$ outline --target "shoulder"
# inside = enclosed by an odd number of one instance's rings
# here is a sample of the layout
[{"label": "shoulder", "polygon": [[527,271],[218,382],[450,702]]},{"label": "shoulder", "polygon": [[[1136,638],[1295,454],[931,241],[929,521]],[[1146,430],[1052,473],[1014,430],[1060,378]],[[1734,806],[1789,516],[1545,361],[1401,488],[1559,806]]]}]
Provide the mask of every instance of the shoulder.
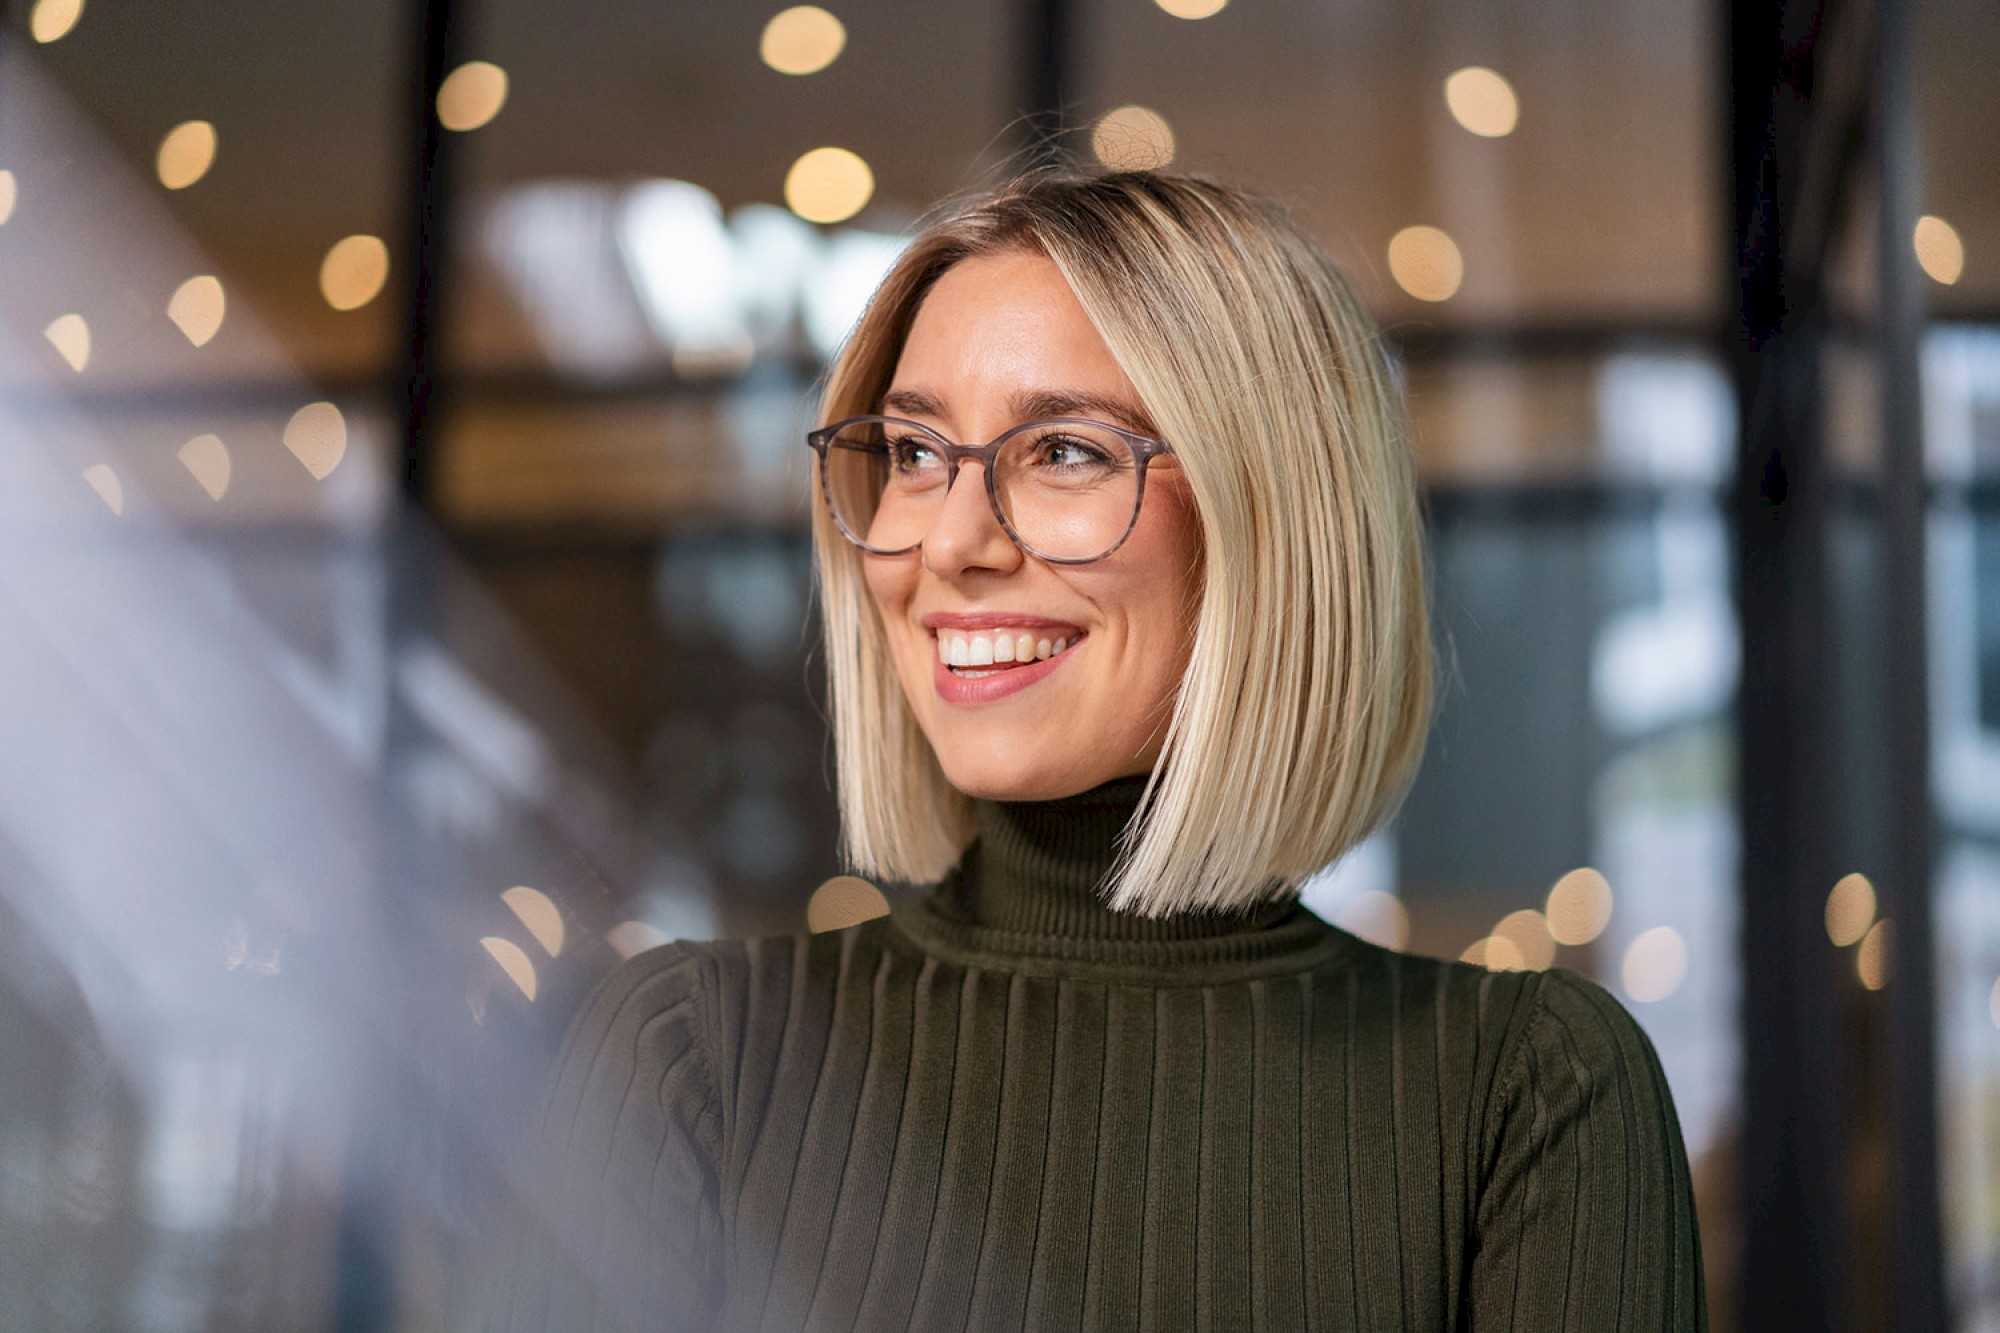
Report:
[{"label": "shoulder", "polygon": [[1561,1100],[1590,1101],[1614,1093],[1612,1109],[1637,1117],[1671,1116],[1671,1101],[1654,1047],[1635,1017],[1601,985],[1569,969],[1556,966],[1543,971],[1492,971],[1477,965],[1398,952],[1352,938],[1349,946],[1314,982],[1345,1015],[1342,1039],[1374,1044],[1393,1042],[1405,1055],[1429,1053],[1496,1113],[1486,1123],[1496,1129],[1511,1105],[1526,1097],[1548,1109],[1551,1092],[1561,1092]]},{"label": "shoulder", "polygon": [[1542,973],[1524,974],[1523,988],[1528,1004],[1510,1034],[1489,1099],[1489,1162],[1497,1176],[1533,1169],[1554,1151],[1572,1150],[1597,1163],[1599,1172],[1662,1172],[1686,1183],[1685,1150],[1671,1093],[1654,1046],[1635,1016],[1600,985],[1568,969],[1554,968]]},{"label": "shoulder", "polygon": [[674,942],[641,952],[617,965],[596,983],[569,1026],[548,1110],[558,1122],[588,1113],[591,1106],[624,1103],[644,1087],[663,1094],[670,1088],[703,1104],[714,1099],[716,949],[707,943]]},{"label": "shoulder", "polygon": [[1636,1017],[1599,984],[1571,970],[1559,967],[1523,975],[1526,1007],[1510,1036],[1510,1054],[1503,1062],[1503,1095],[1530,1082],[1545,1084],[1565,1082],[1598,1089],[1616,1086],[1630,1096],[1667,1103],[1666,1085],[1654,1047]]},{"label": "shoulder", "polygon": [[630,1051],[655,1061],[675,1057],[698,1061],[709,1081],[739,1065],[742,1045],[766,1027],[782,1032],[786,1019],[800,1004],[810,1007],[831,994],[833,981],[880,952],[884,918],[838,931],[714,941],[676,941],[641,952],[619,964],[596,985],[571,1026],[568,1065],[594,1050]]}]

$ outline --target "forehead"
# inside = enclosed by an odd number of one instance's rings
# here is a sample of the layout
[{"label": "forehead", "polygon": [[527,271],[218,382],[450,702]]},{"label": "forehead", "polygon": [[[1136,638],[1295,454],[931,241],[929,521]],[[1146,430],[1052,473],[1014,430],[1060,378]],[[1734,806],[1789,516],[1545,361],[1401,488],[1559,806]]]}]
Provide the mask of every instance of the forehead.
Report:
[{"label": "forehead", "polygon": [[1070,401],[1093,404],[1139,428],[1147,420],[1136,391],[1055,264],[1043,255],[1011,252],[962,260],[938,278],[917,311],[883,403],[922,406],[928,415],[993,417],[1017,415],[1012,408],[1038,402]]}]

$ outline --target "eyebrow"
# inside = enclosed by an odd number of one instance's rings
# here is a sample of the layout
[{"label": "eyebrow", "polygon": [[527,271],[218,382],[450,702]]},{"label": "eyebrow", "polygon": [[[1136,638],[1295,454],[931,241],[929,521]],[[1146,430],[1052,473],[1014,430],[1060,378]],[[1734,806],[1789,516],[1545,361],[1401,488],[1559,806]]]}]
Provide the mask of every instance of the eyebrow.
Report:
[{"label": "eyebrow", "polygon": [[[1105,418],[1139,432],[1152,435],[1156,430],[1148,414],[1126,398],[1081,390],[1059,389],[1039,389],[1018,392],[1009,399],[1009,409],[1018,422],[1060,417]],[[886,411],[941,419],[948,415],[942,400],[930,393],[916,389],[895,389],[884,395],[883,407]]]}]

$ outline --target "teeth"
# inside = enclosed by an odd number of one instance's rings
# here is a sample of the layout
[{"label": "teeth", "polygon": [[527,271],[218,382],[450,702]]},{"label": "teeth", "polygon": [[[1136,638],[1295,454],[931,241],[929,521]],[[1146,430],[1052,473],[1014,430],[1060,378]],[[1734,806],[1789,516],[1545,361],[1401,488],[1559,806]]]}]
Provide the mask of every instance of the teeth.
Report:
[{"label": "teeth", "polygon": [[937,651],[940,662],[950,667],[977,668],[1009,663],[1044,660],[1064,651],[1072,643],[1069,638],[1039,638],[1031,633],[1016,631],[991,631],[961,632],[940,630],[937,635]]}]

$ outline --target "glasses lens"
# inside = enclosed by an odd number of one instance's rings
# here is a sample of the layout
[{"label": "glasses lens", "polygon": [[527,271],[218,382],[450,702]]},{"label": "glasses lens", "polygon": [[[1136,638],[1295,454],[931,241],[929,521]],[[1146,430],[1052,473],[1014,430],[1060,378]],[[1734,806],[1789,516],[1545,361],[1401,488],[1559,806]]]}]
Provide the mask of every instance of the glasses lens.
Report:
[{"label": "glasses lens", "polygon": [[1022,542],[1045,556],[1083,561],[1106,554],[1123,539],[1138,511],[1139,470],[1131,442],[1113,430],[1084,423],[1054,422],[1033,426],[1009,438],[996,462],[995,485],[1002,510]]},{"label": "glasses lens", "polygon": [[846,532],[865,547],[884,552],[903,551],[921,542],[946,491],[948,472],[942,451],[935,439],[903,423],[867,421],[846,426],[829,440],[824,459],[827,498],[834,515]]}]

